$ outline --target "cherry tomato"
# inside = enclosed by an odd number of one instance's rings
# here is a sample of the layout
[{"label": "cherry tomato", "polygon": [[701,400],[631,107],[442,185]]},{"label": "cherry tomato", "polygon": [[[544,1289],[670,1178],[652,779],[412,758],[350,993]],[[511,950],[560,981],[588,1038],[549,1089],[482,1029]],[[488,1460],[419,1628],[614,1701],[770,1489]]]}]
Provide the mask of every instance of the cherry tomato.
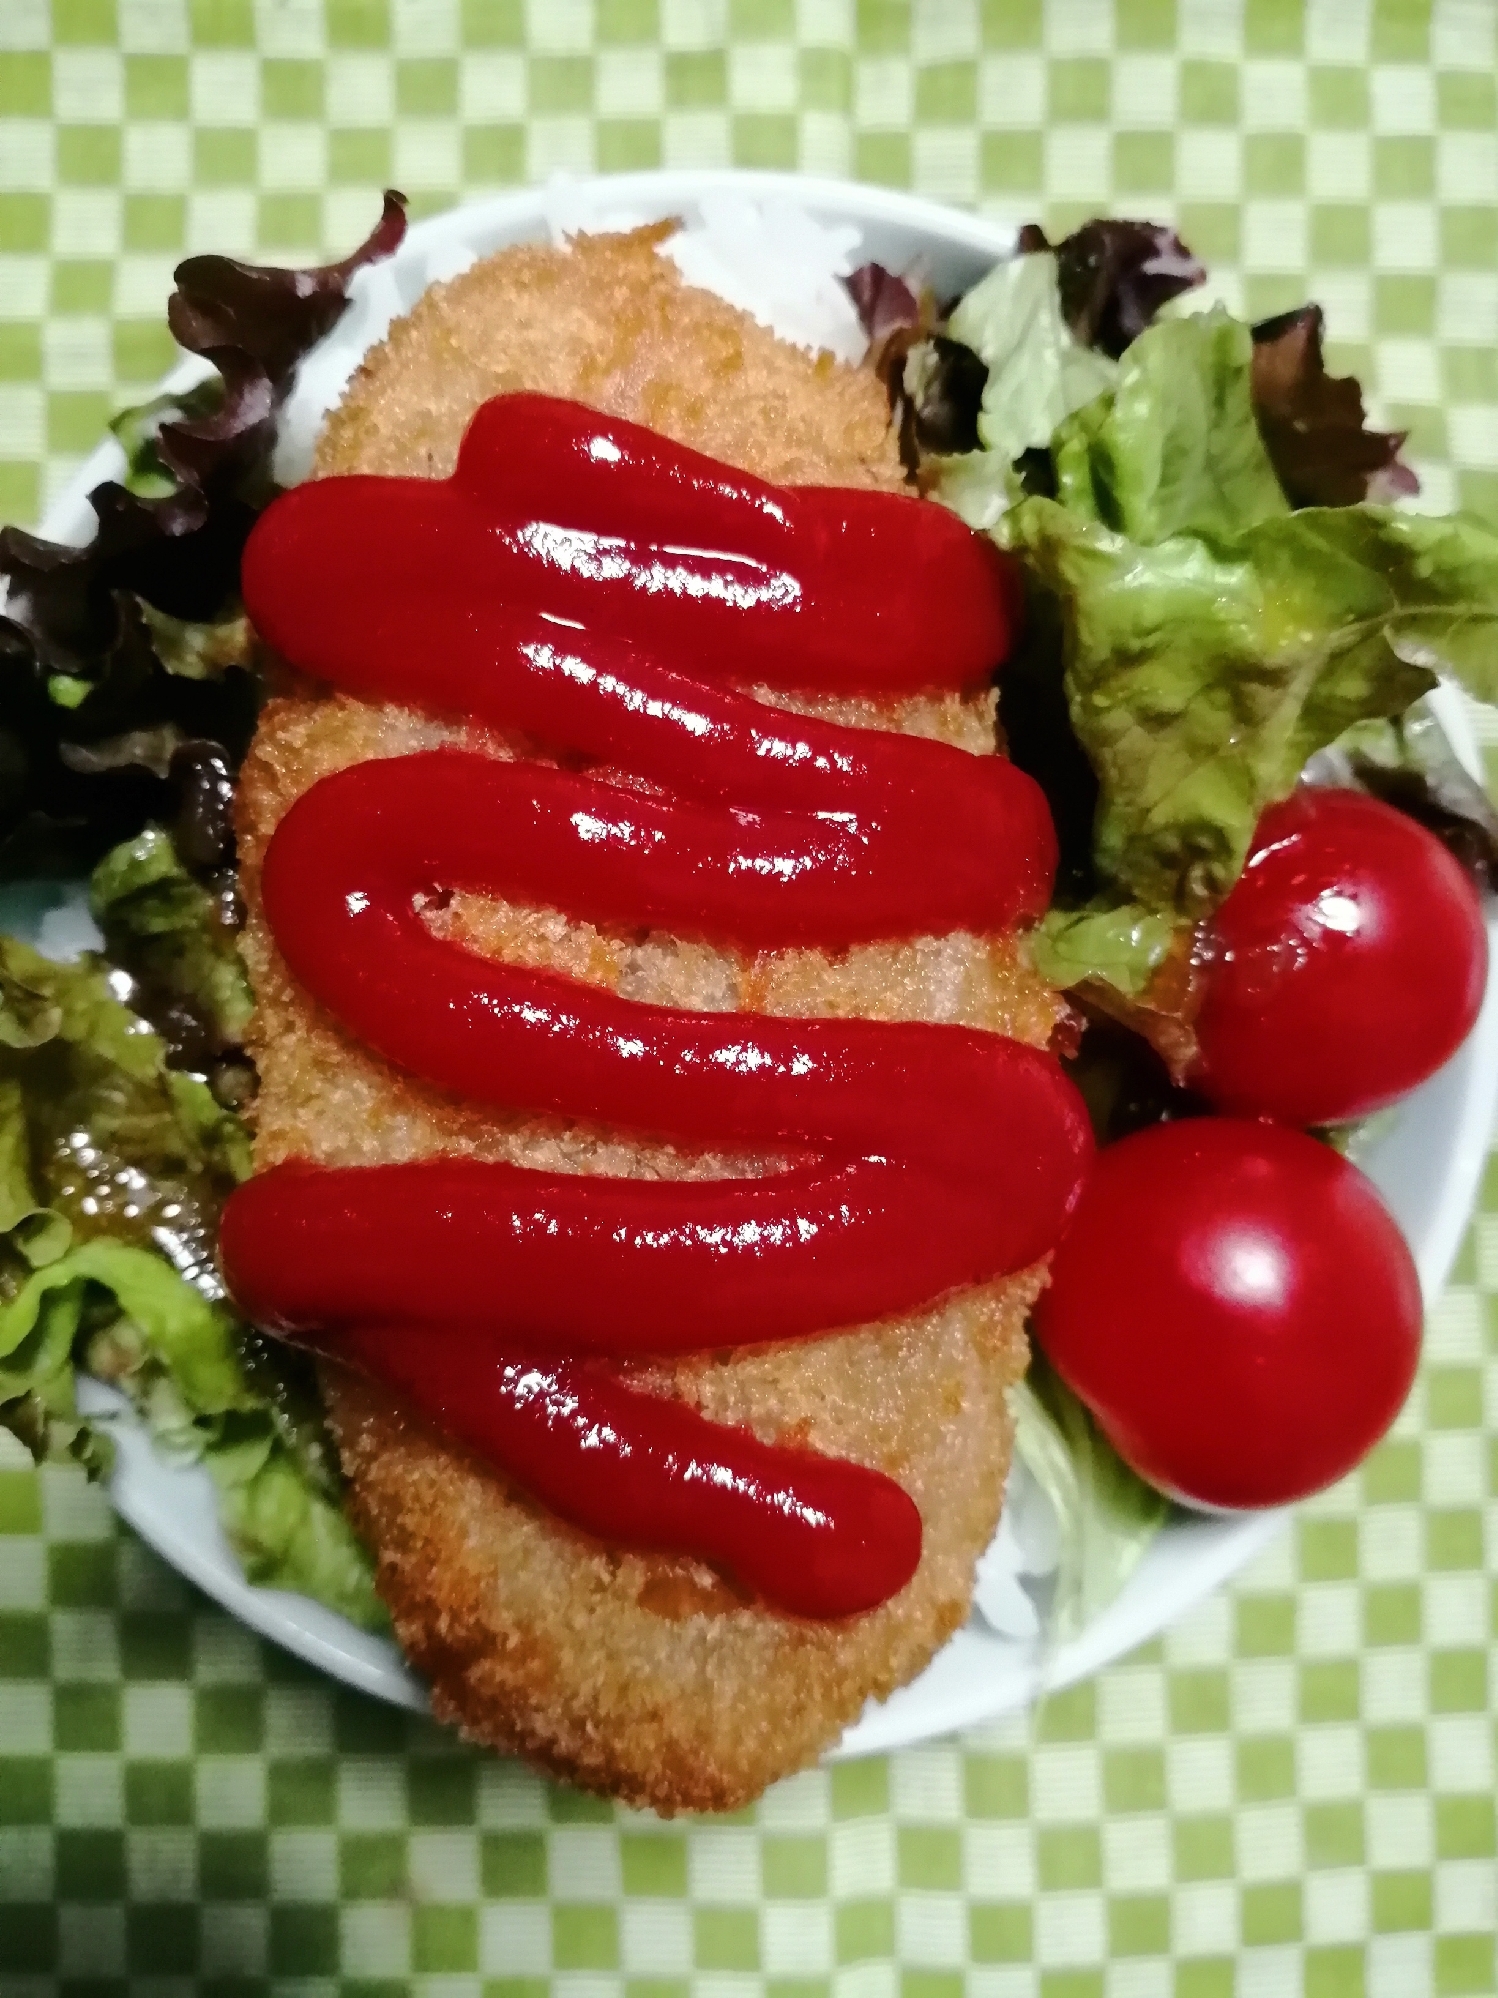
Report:
[{"label": "cherry tomato", "polygon": [[1370,1180],[1328,1146],[1280,1125],[1206,1117],[1158,1126],[1126,1138],[1100,1153],[1036,1310],[1036,1335],[1052,1365],[1093,1413],[1121,1455],[1147,1480],[1186,1503],[1213,1508],[1263,1507],[1300,1499],[1351,1471],[1384,1433],[1403,1402],[1415,1373],[1421,1332],[1421,1294],[1410,1251]]},{"label": "cherry tomato", "polygon": [[1383,802],[1349,790],[1303,788],[1263,814],[1245,871],[1213,920],[1212,937],[1217,952],[1196,1026],[1201,1058],[1189,1079],[1220,1109],[1305,1126],[1355,1118],[1382,1107],[1423,1082],[1457,1050],[1477,1018],[1486,980],[1487,940],[1478,893],[1452,856],[1431,833]]}]

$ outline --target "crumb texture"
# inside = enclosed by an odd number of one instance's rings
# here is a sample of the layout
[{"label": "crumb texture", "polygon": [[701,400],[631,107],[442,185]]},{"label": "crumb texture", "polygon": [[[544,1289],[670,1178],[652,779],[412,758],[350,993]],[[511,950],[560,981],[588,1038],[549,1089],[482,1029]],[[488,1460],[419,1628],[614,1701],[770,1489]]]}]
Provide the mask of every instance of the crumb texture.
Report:
[{"label": "crumb texture", "polygon": [[427,293],[366,360],[319,442],[316,471],[449,474],[470,415],[481,402],[497,394],[526,391],[559,395],[636,422],[777,482],[903,487],[903,474],[882,391],[870,376],[823,355],[812,358],[708,293],[682,284],[673,264],[654,247],[669,228],[660,225],[621,236],[576,237],[569,250],[526,244],[495,255]]},{"label": "crumb texture", "polygon": [[[864,1707],[912,1677],[967,1615],[975,1563],[996,1524],[1012,1439],[1004,1392],[1025,1366],[1024,1316],[1042,1278],[1032,1272],[964,1293],[926,1313],[805,1343],[700,1355],[640,1369],[642,1384],[688,1399],[710,1417],[877,1466],[902,1482],[922,1511],[925,1547],[917,1574],[894,1601],[864,1617],[825,1626],[770,1614],[691,1561],[608,1550],[582,1538],[406,1415],[380,1386],[329,1365],[323,1375],[356,1518],[377,1554],[380,1585],[403,1648],[432,1684],[434,1709],[472,1736],[578,1782],[662,1811],[735,1808],[819,1754]],[[898,487],[901,470],[873,377],[784,345],[735,309],[684,285],[644,232],[504,251],[428,294],[363,365],[320,442],[316,471],[445,475],[472,410],[489,395],[524,388],[574,397],[776,480]],[[365,1053],[309,1001],[280,963],[261,917],[257,879],[267,839],[295,798],[331,769],[457,739],[509,758],[528,746],[407,711],[304,690],[268,704],[241,783],[238,808],[248,920],[245,945],[258,999],[251,1046],[261,1072],[256,1164],[297,1156],[351,1165],[459,1153],[575,1172],[675,1177],[774,1171],[774,1156],[694,1152],[624,1133],[484,1111],[441,1095]],[[675,1007],[957,1021],[1044,1043],[1058,1009],[1011,939],[956,935],[827,952],[736,953],[655,933],[611,934],[549,910],[458,894],[428,922],[474,949]],[[940,736],[980,754],[995,749],[991,700],[942,697],[895,704],[816,703],[832,719]]]}]

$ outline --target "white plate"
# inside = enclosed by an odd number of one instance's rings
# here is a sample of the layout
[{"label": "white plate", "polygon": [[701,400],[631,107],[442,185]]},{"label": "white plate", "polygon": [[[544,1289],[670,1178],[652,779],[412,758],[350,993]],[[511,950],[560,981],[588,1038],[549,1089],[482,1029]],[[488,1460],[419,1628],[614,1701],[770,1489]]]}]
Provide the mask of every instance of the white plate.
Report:
[{"label": "white plate", "polygon": [[[1163,1530],[1120,1597],[1081,1636],[1042,1659],[1033,1647],[1005,1639],[975,1622],[958,1633],[918,1679],[863,1716],[833,1753],[841,1756],[888,1750],[984,1721],[1024,1704],[1041,1689],[1078,1681],[1152,1636],[1240,1568],[1282,1527],[1286,1513],[1174,1520]],[[366,1635],[326,1609],[298,1596],[248,1587],[219,1531],[207,1474],[164,1467],[139,1432],[123,1422],[111,1496],[122,1515],[168,1561],[248,1626],[359,1689],[419,1710],[426,1696],[392,1643]],[[735,191],[762,202],[790,202],[826,223],[854,223],[862,232],[861,256],[900,270],[919,260],[939,293],[958,294],[1012,247],[1012,230],[905,195],[789,174],[684,171],[639,174],[570,185],[562,198],[569,223],[590,215],[691,215],[703,199]],[[1427,1304],[1446,1280],[1475,1196],[1498,1096],[1498,980],[1493,980],[1474,1034],[1450,1064],[1404,1104],[1363,1160],[1414,1247]],[[512,242],[545,237],[559,206],[555,188],[506,194],[413,226],[394,267],[408,291],[467,249],[482,254]],[[93,455],[46,515],[43,533],[81,541],[91,528],[86,491],[122,468],[112,439]],[[1461,754],[1477,769],[1476,750],[1460,699],[1443,690],[1436,700]],[[93,1407],[114,1406],[108,1391],[85,1384]]]}]

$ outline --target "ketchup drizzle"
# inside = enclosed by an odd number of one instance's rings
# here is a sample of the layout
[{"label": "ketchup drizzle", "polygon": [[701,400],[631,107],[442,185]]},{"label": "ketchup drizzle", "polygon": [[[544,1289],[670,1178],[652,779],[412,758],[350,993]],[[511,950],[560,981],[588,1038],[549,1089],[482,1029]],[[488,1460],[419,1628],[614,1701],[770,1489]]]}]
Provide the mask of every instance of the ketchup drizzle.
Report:
[{"label": "ketchup drizzle", "polygon": [[997,1035],[920,1023],[781,1019],[663,1009],[477,955],[428,931],[415,898],[458,887],[561,907],[583,921],[653,927],[755,949],[1010,927],[1043,911],[1055,866],[1055,839],[1039,790],[1011,765],[931,741],[816,722],[755,702],[741,683],[888,693],[973,684],[1007,649],[1012,584],[995,551],[934,505],[884,494],[770,487],[631,425],[541,397],[497,398],[477,413],[450,481],[348,477],[295,488],[263,514],[244,556],[244,600],[258,631],[297,665],[353,693],[482,721],[563,760],[565,768],[450,749],[358,765],[315,784],[284,817],[266,853],[261,898],[279,949],[307,991],[385,1059],[455,1093],[503,1107],[790,1156],[789,1170],[754,1180],[669,1182],[552,1174],[456,1158],[352,1170],[282,1164],[241,1187],[225,1209],[221,1248],[230,1286],[248,1316],[363,1365],[574,1523],[616,1543],[694,1553],[788,1612],[832,1617],[871,1607],[904,1585],[920,1556],[919,1514],[897,1484],[865,1468],[764,1443],[634,1387],[598,1361],[806,1336],[922,1307],[952,1290],[1024,1267],[1049,1251],[1074,1203],[1091,1140],[1079,1101],[1050,1056]]}]

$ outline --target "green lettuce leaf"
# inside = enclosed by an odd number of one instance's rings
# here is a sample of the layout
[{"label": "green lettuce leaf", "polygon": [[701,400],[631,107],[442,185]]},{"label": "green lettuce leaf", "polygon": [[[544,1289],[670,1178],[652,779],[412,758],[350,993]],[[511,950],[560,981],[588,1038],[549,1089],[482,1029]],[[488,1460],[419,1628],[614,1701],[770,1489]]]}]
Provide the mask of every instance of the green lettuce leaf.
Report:
[{"label": "green lettuce leaf", "polygon": [[1058,423],[1111,385],[1118,369],[1108,355],[1079,343],[1062,314],[1055,253],[1040,251],[999,262],[957,305],[946,328],[952,340],[976,352],[988,369],[976,425],[982,450],[930,461],[937,496],[972,526],[990,530],[1025,490],[1014,461],[1027,451],[1048,446]]},{"label": "green lettuce leaf", "polygon": [[261,688],[238,602],[240,557],[257,512],[269,499],[277,414],[300,360],[344,314],[354,273],[393,254],[405,234],[404,196],[390,190],[375,230],[348,259],[312,270],[256,268],[221,256],[194,256],[177,266],[166,316],[175,340],[218,371],[208,383],[166,393],[119,415],[113,426],[127,460],[125,481],[104,480],[87,495],[98,529],[84,545],[50,543],[12,526],[0,527],[0,577],[6,596],[0,620],[0,876],[74,875],[147,824],[172,817],[206,744],[234,771],[249,745]]},{"label": "green lettuce leaf", "polygon": [[1470,518],[1436,519],[1378,508],[1315,509],[1264,519],[1216,546],[1184,534],[1147,548],[1046,499],[1031,498],[1009,515],[1006,535],[1063,601],[1067,618],[1066,677],[1072,723],[1101,783],[1094,849],[1099,872],[1120,897],[1187,920],[1214,906],[1236,881],[1261,810],[1290,791],[1309,756],[1363,718],[1399,714],[1449,670],[1484,698],[1498,690],[1498,531]]},{"label": "green lettuce leaf", "polygon": [[108,1467],[108,1431],[78,1416],[75,1391],[78,1366],[122,1389],[143,1417],[159,1451],[171,1461],[203,1464],[213,1478],[226,1534],[251,1581],[303,1591],[370,1628],[382,1619],[367,1556],[345,1519],[336,1469],[325,1446],[315,1446],[307,1418],[291,1416],[250,1377],[243,1330],[223,1306],[208,1299],[156,1253],[103,1237],[82,1243],[31,1276],[0,1311],[0,1416],[20,1408],[19,1433],[53,1454],[72,1455],[96,1472]]},{"label": "green lettuce leaf", "polygon": [[1055,253],[1040,252],[1001,261],[956,306],[947,325],[950,336],[977,353],[989,370],[978,419],[978,433],[984,447],[1011,461],[1028,448],[1046,446],[1061,420],[1112,384],[1117,368],[1107,356],[1078,342],[1062,315]]},{"label": "green lettuce leaf", "polygon": [[1049,983],[1065,990],[1090,977],[1102,977],[1131,999],[1141,998],[1170,952],[1177,928],[1170,918],[1135,903],[1114,903],[1102,898],[1079,909],[1051,908],[1030,938],[1031,957],[1038,972]]},{"label": "green lettuce leaf", "polygon": [[996,533],[1009,509],[1024,495],[1025,487],[1020,469],[1000,452],[981,449],[958,455],[931,457],[922,462],[923,475],[931,481],[935,497],[977,533]]},{"label": "green lettuce leaf", "polygon": [[253,634],[247,616],[237,607],[216,620],[193,621],[176,618],[150,604],[144,597],[135,599],[155,655],[169,673],[179,678],[201,681],[212,680],[233,667],[254,668]]},{"label": "green lettuce leaf", "polygon": [[219,414],[224,401],[225,382],[217,373],[187,389],[165,391],[140,404],[128,407],[111,419],[108,426],[126,455],[126,474],[121,482],[129,492],[145,499],[162,499],[175,493],[180,481],[162,456],[158,441],[163,426],[185,422],[197,425]]},{"label": "green lettuce leaf", "polygon": [[1036,1351],[1026,1378],[1011,1393],[1016,1456],[1046,1495],[1059,1525],[1060,1555],[1055,1592],[1047,1621],[1048,1635],[1061,1642],[1077,1635],[1118,1595],[1171,1512],[1170,1503],[1126,1466],[1083,1406]]},{"label": "green lettuce leaf", "polygon": [[[1125,343],[1115,363],[1076,344],[1042,252],[999,267],[957,308],[952,321],[991,366],[979,430],[988,449],[938,462],[935,490],[967,520],[1025,558],[1030,611],[1043,610],[1040,638],[1021,645],[1019,687],[1000,687],[1000,720],[1012,754],[1042,782],[1057,819],[1064,860],[1055,908],[1032,941],[1037,966],[1068,990],[1102,982],[1128,1001],[1160,1006],[1150,982],[1168,958],[1189,954],[1191,930],[1234,885],[1262,809],[1291,790],[1307,760],[1356,725],[1398,717],[1448,672],[1482,700],[1498,697],[1498,533],[1475,519],[1436,520],[1368,505],[1290,508],[1255,407],[1257,355],[1252,330],[1220,310],[1154,322]],[[1084,400],[1076,354],[1100,363],[1097,392]],[[1454,835],[1471,839],[1469,812]]]},{"label": "green lettuce leaf", "polygon": [[[8,1081],[14,1155],[27,1161],[34,1206],[66,1222],[70,1239],[106,1234],[168,1251],[181,1269],[211,1269],[218,1205],[249,1168],[249,1140],[240,1120],[220,1106],[200,1078],[167,1067],[162,1041],[114,992],[123,975],[89,954],[74,964],[54,964],[14,938],[0,937],[0,1081]],[[0,1244],[0,1296],[4,1291],[7,1240]]]},{"label": "green lettuce leaf", "polygon": [[[8,1305],[25,1290],[35,1269],[56,1267],[76,1246],[102,1239],[166,1259],[163,1267],[215,1298],[220,1290],[215,1265],[216,1220],[222,1199],[249,1169],[248,1139],[240,1120],[221,1108],[199,1078],[167,1068],[162,1042],[111,990],[118,975],[90,956],[74,964],[54,964],[14,938],[0,938],[0,1157],[5,1163],[0,1234],[0,1305]],[[0,1419],[23,1421],[44,1453],[51,1449],[44,1407],[24,1413],[0,1410]]]},{"label": "green lettuce leaf", "polygon": [[379,1619],[367,1558],[343,1517],[339,1475],[322,1423],[311,1365],[288,1351],[270,1350],[225,1307],[214,1254],[222,1198],[249,1170],[248,1134],[199,1078],[168,1066],[164,1041],[115,993],[127,975],[90,955],[74,964],[54,964],[15,939],[0,937],[0,1419],[40,1457],[73,1458],[96,1475],[109,1466],[108,1430],[81,1416],[75,1395],[79,1370],[113,1382],[127,1394],[165,1456],[203,1464],[214,1480],[225,1530],[252,1581],[304,1591],[368,1625]]},{"label": "green lettuce leaf", "polygon": [[1290,512],[1261,437],[1251,399],[1253,344],[1250,329],[1218,308],[1210,313],[1159,322],[1136,338],[1121,357],[1116,386],[1061,422],[1051,442],[1059,503],[1080,520],[1092,520],[1150,546],[1182,533],[1213,541],[1229,539],[1249,525]]},{"label": "green lettuce leaf", "polygon": [[213,1056],[239,1044],[252,1009],[252,996],[237,945],[238,907],[234,894],[215,896],[185,868],[169,833],[150,826],[104,856],[90,881],[90,909],[103,935],[107,956],[137,982],[136,1005],[165,1028],[181,1065],[206,1069]]}]

